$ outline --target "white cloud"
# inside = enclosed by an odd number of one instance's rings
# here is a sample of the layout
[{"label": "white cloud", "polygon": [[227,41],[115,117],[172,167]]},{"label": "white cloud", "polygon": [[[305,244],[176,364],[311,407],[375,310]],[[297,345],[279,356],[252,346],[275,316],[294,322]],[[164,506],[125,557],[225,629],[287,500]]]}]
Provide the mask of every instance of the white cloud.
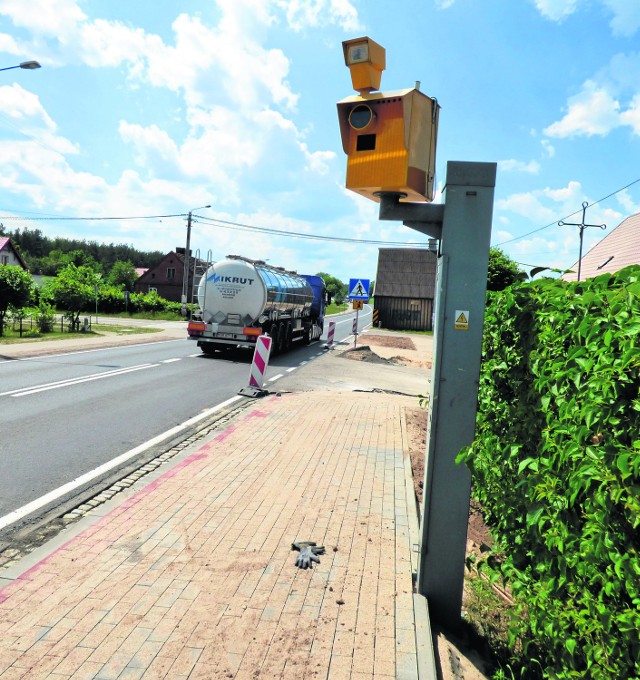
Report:
[{"label": "white cloud", "polygon": [[634,214],[640,212],[640,203],[634,202],[629,193],[627,189],[626,189],[619,192],[616,196],[617,200],[624,209],[627,214]]},{"label": "white cloud", "polygon": [[329,164],[336,158],[336,154],[331,151],[317,151],[313,152],[309,150],[307,144],[303,142],[300,142],[300,148],[306,159],[306,169],[314,173],[322,175],[327,175],[330,170]]},{"label": "white cloud", "polygon": [[19,133],[21,138],[25,136],[33,139],[39,145],[57,153],[74,154],[78,152],[77,146],[73,144],[68,140],[56,134],[57,126],[45,110],[37,96],[16,84],[0,87],[0,101],[2,101],[2,108],[0,116],[8,126],[13,128]]},{"label": "white cloud", "polygon": [[640,136],[640,93],[638,85],[640,78],[640,52],[614,55],[607,64],[584,83],[579,92],[568,100],[565,115],[545,129],[544,133],[550,137],[560,138],[597,135],[605,136],[615,129],[623,127],[629,127],[633,134]]},{"label": "white cloud", "polygon": [[538,236],[528,239],[524,239],[519,241],[510,248],[521,255],[544,252],[554,251],[558,249],[558,245],[554,238],[553,234],[551,237],[547,238]]},{"label": "white cloud", "polygon": [[620,120],[621,124],[628,125],[630,126],[635,134],[640,136],[640,94],[637,94],[630,103],[629,108],[620,114]]},{"label": "white cloud", "polygon": [[[610,22],[611,31],[614,35],[627,37],[632,35],[640,29],[640,3],[636,0],[601,0],[601,2],[613,16]],[[552,21],[559,23],[578,11],[580,5],[587,7],[588,3],[582,0],[533,0],[533,4],[542,16]],[[440,0],[441,3],[447,0]]]},{"label": "white cloud", "polygon": [[524,193],[513,194],[504,199],[499,199],[496,203],[496,207],[500,210],[511,212],[527,218],[535,223],[546,223],[554,220],[557,216],[557,210],[549,208],[543,205],[541,199],[541,192]]},{"label": "white cloud", "polygon": [[[504,241],[509,240],[513,238],[513,233],[509,231],[503,230],[499,230],[492,235],[496,241]],[[499,219],[502,222],[507,223],[508,220]]]},{"label": "white cloud", "polygon": [[629,36],[633,35],[640,27],[640,3],[636,0],[603,0],[604,4],[614,15],[610,23],[614,35]]},{"label": "white cloud", "polygon": [[580,183],[576,181],[570,181],[566,187],[556,189],[546,188],[540,192],[540,194],[556,202],[574,202],[580,198],[582,188]]},{"label": "white cloud", "polygon": [[[0,143],[3,167],[0,190],[32,201],[35,206],[69,214],[153,214],[176,211],[175,206],[201,205],[210,202],[220,210],[252,205],[248,222],[269,225],[259,206],[267,206],[278,229],[288,222],[282,217],[311,185],[321,194],[326,187],[342,189],[335,175],[336,154],[313,145],[311,130],[295,124],[298,95],[289,82],[291,62],[283,50],[269,42],[270,32],[276,24],[298,30],[333,25],[349,31],[358,27],[358,15],[350,0],[318,0],[311,2],[272,0],[215,0],[215,11],[197,16],[175,15],[169,34],[160,35],[127,23],[86,16],[81,10],[82,1],[63,0],[56,4],[56,19],[29,22],[30,15],[43,9],[44,18],[51,0],[38,0],[28,7],[12,0],[0,0],[0,12],[32,35],[21,45],[8,35],[0,35],[0,47],[16,49],[49,67],[70,65],[118,71],[126,76],[125,84],[146,97],[119,122],[113,136],[118,134],[131,158],[109,168],[110,179],[74,169],[68,156],[80,150],[58,133],[56,121],[48,114],[37,97],[18,86],[0,89],[1,117],[19,124],[20,140]],[[149,85],[171,91],[170,112],[179,111],[175,125],[165,128],[144,114],[153,94]],[[344,233],[365,233],[377,219],[377,206],[354,195],[355,217],[344,218]],[[258,256],[274,247],[268,237],[228,232],[228,252],[245,252],[246,244]],[[116,228],[128,238],[149,239],[139,223],[123,223]],[[152,247],[173,249],[176,230],[166,226],[168,237],[159,235]],[[339,230],[338,206],[321,206],[318,213],[331,213],[330,231]],[[296,265],[294,256],[289,263],[274,254],[276,264]],[[212,228],[208,243],[217,243],[219,233]],[[304,231],[305,225],[291,222],[291,230]],[[102,228],[98,223],[90,228],[97,235]],[[37,54],[24,47],[38,44]],[[278,250],[286,248],[279,239]]]},{"label": "white cloud", "polygon": [[0,52],[16,55],[23,55],[24,51],[18,44],[12,36],[5,34],[0,33]]},{"label": "white cloud", "polygon": [[534,4],[538,10],[544,17],[553,21],[560,22],[572,14],[577,10],[578,0],[534,0]]},{"label": "white cloud", "polygon": [[496,206],[498,210],[509,213],[513,213],[522,217],[526,218],[534,224],[544,225],[559,220],[562,216],[574,211],[576,206],[584,200],[580,183],[576,181],[570,181],[567,186],[555,189],[548,187],[530,192],[518,193],[496,201]]},{"label": "white cloud", "polygon": [[157,36],[147,35],[142,29],[134,29],[121,23],[98,19],[92,22],[84,22],[76,26],[77,43],[73,48],[68,47],[69,59],[73,59],[72,51],[77,51],[77,56],[87,65],[93,67],[115,67],[123,63],[129,63],[131,68],[135,70],[137,64],[141,64],[146,54],[153,54],[163,47],[162,42]]},{"label": "white cloud", "polygon": [[561,138],[582,135],[590,136],[597,135],[603,136],[607,134],[620,123],[620,103],[612,97],[606,89],[598,85],[593,80],[589,80],[584,83],[581,91],[576,95],[570,98],[568,102],[568,110],[564,117],[546,128],[543,132],[548,136]]},{"label": "white cloud", "polygon": [[289,26],[296,31],[325,24],[336,24],[346,31],[352,31],[361,29],[356,8],[347,0],[274,0],[274,5],[283,10]]},{"label": "white cloud", "polygon": [[30,0],[30,2],[23,2],[19,0],[0,0],[0,12],[10,17],[16,26],[23,27],[36,34],[56,35],[62,44],[74,35],[76,25],[85,20],[86,16],[76,0],[58,0],[54,3],[49,0]]},{"label": "white cloud", "polygon": [[540,141],[544,152],[547,158],[553,158],[555,155],[555,148],[548,140],[544,139]]},{"label": "white cloud", "polygon": [[498,161],[498,166],[501,171],[510,172],[521,172],[533,174],[537,174],[540,169],[540,164],[536,161],[532,161],[526,162],[513,159]]},{"label": "white cloud", "polygon": [[34,94],[24,89],[18,84],[0,87],[0,101],[2,101],[2,114],[20,122],[21,129],[27,130],[27,126],[42,128],[52,131],[56,128],[55,124],[42,106],[38,97]]},{"label": "white cloud", "polygon": [[134,158],[136,163],[143,167],[153,167],[160,159],[173,165],[177,164],[179,157],[177,146],[167,133],[154,124],[144,129],[142,126],[121,121],[119,127],[119,132],[123,140],[131,144],[135,150]]}]

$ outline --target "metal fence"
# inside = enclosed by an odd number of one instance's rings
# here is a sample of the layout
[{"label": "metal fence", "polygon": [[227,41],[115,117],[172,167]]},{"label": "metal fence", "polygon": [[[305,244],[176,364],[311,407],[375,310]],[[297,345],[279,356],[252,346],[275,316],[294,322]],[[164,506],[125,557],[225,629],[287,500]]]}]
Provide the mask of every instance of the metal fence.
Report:
[{"label": "metal fence", "polygon": [[92,327],[91,317],[78,319],[77,323],[72,324],[68,317],[61,315],[56,315],[53,320],[51,326],[48,330],[41,330],[36,316],[32,315],[26,315],[19,317],[9,317],[4,319],[4,325],[5,329],[11,329],[12,333],[18,334],[20,338],[28,334],[33,334],[35,330],[40,333],[46,334],[46,332],[90,332]]}]

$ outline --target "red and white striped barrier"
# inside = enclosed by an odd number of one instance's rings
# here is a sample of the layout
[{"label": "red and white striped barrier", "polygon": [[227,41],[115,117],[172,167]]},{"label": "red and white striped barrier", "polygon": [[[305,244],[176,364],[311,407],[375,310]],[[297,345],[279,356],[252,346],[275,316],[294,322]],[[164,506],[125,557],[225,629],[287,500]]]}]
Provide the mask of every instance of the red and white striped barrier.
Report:
[{"label": "red and white striped barrier", "polygon": [[336,323],[332,321],[329,324],[327,339],[326,347],[330,349],[333,347]]},{"label": "red and white striped barrier", "polygon": [[352,333],[353,335],[357,335],[358,325],[358,321],[357,314],[353,319]]},{"label": "red and white striped barrier", "polygon": [[267,335],[262,335],[257,338],[249,379],[249,386],[241,389],[238,394],[251,397],[262,396],[266,393],[263,388],[264,378],[268,365],[269,357],[272,344],[272,338]]}]

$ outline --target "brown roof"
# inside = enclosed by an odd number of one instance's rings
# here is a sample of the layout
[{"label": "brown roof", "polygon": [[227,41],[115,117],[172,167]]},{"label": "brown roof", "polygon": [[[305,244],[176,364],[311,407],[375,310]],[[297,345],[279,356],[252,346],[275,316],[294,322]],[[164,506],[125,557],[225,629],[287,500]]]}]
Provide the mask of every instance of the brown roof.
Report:
[{"label": "brown roof", "polygon": [[402,248],[380,248],[374,295],[379,296],[406,298],[434,298],[437,256],[425,248],[416,249]]},{"label": "brown roof", "polygon": [[[585,254],[583,255],[581,263],[581,280],[595,277],[603,273],[613,273],[633,264],[640,264],[640,212],[627,218],[612,230]],[[578,261],[574,265],[570,268],[574,273],[562,275],[562,279],[568,281],[577,281]]]}]

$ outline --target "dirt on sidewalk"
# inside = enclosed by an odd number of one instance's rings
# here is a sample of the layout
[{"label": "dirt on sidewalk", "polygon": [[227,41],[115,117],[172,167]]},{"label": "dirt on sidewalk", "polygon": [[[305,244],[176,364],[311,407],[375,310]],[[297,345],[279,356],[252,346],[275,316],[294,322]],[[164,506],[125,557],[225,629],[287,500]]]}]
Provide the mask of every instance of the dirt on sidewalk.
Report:
[{"label": "dirt on sidewalk", "polygon": [[[360,336],[357,347],[345,350],[342,355],[346,359],[380,365],[407,366],[422,370],[430,375],[433,359],[433,337],[428,335],[373,330]],[[490,671],[491,663],[487,657],[487,642],[473,634],[473,639],[464,640],[434,626],[434,643],[439,675],[439,680],[486,680]],[[416,406],[405,410],[405,417],[415,494],[422,507],[428,409],[416,400]],[[463,596],[463,610],[470,619],[493,619],[496,626],[504,626],[504,608],[499,598],[493,600],[494,611],[486,611],[486,599],[479,599],[473,584],[479,578],[473,573],[467,571]],[[467,548],[467,557],[479,554],[482,546],[490,544],[491,538],[480,509],[473,501],[470,509]]]}]

